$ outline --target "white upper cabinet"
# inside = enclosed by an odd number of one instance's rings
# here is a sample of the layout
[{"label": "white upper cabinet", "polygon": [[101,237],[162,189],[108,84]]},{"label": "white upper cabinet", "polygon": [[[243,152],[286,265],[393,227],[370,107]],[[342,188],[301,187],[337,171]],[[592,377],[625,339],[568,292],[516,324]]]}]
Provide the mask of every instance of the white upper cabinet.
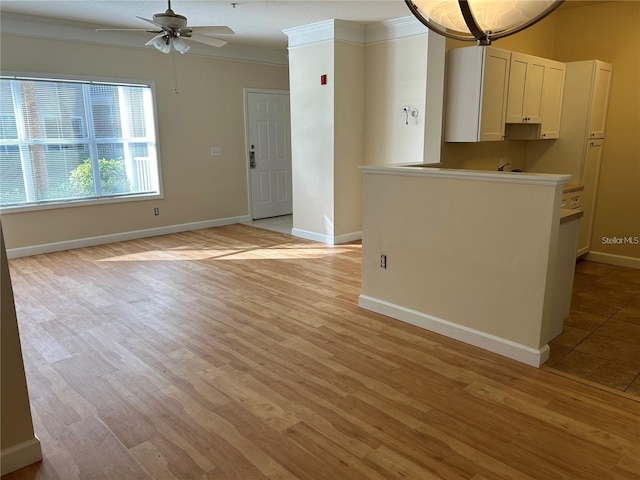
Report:
[{"label": "white upper cabinet", "polygon": [[542,110],[542,118],[539,139],[555,139],[559,137],[560,133],[560,126],[566,69],[566,64],[550,60],[546,60],[543,85]]},{"label": "white upper cabinet", "polygon": [[509,125],[508,137],[512,140],[524,140],[557,139],[560,135],[560,126],[566,69],[566,64],[546,59],[538,59],[537,64],[543,65],[544,69],[542,86],[540,123],[536,124],[532,122],[518,123],[520,124],[513,123]]},{"label": "white upper cabinet", "polygon": [[612,65],[600,61],[594,61],[592,92],[591,102],[589,116],[588,138],[605,138],[605,130],[611,84],[612,72]]},{"label": "white upper cabinet", "polygon": [[542,122],[543,85],[545,70],[545,59],[519,53],[513,52],[511,56],[507,106],[506,123],[528,123],[537,124]]},{"label": "white upper cabinet", "polygon": [[[458,142],[500,141],[505,139],[505,128],[508,123],[509,139],[521,140],[557,139],[560,135],[560,127],[566,70],[566,64],[544,58],[488,47],[473,46],[449,50],[447,60],[447,87],[445,129],[445,142]],[[600,116],[592,115],[592,138],[598,138],[599,132],[604,132],[606,105],[595,102],[591,111],[603,112]],[[599,77],[594,81],[594,89],[609,89],[611,70],[607,76],[606,64],[600,63]]]},{"label": "white upper cabinet", "polygon": [[502,141],[505,137],[505,119],[511,52],[484,46],[473,46],[449,50],[447,60],[447,94],[445,126],[445,142],[455,142]]}]

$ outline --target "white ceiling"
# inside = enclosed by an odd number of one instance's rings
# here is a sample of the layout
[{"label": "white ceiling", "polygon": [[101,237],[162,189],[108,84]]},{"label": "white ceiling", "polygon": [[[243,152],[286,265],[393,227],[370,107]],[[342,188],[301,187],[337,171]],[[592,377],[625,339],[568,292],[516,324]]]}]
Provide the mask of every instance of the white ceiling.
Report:
[{"label": "white ceiling", "polygon": [[[227,25],[236,33],[231,36],[219,36],[233,45],[246,45],[274,49],[286,49],[288,39],[281,30],[333,19],[351,20],[367,24],[389,19],[410,16],[410,12],[402,0],[356,0],[352,1],[338,0],[309,1],[287,0],[275,1],[253,0],[172,0],[171,5],[174,12],[188,17],[188,26]],[[0,0],[0,13],[25,15],[90,24],[92,28],[98,27],[117,28],[145,28],[149,25],[135,16],[151,18],[154,13],[161,13],[168,7],[165,0]]]}]

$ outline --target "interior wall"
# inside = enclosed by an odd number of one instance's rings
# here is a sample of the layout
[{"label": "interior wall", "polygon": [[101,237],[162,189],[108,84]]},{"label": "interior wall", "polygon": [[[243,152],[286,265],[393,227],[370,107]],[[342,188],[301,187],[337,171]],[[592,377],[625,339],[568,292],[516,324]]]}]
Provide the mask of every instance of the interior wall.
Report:
[{"label": "interior wall", "polygon": [[613,64],[613,73],[608,116],[591,244],[592,251],[640,259],[640,244],[604,244],[602,237],[640,237],[640,89],[638,85],[640,75],[640,2],[634,1],[599,2],[557,12],[557,28],[554,55],[555,59],[566,62],[597,59]]},{"label": "interior wall", "polygon": [[[301,32],[290,32],[290,76],[292,104],[292,150],[294,161],[294,233],[308,238],[327,237],[339,241],[360,236],[362,211],[362,176],[358,167],[363,164],[423,163],[425,156],[425,108],[427,89],[427,60],[439,52],[441,62],[445,40],[432,42],[441,49],[427,47],[428,35],[423,25],[417,25],[420,31],[401,38],[394,38],[399,32],[389,25],[377,24],[370,38],[379,38],[373,43],[368,43],[360,25],[335,20],[333,26],[340,30],[330,32],[328,37],[291,39]],[[420,112],[417,118],[410,117],[408,126],[402,109],[405,105]],[[435,157],[439,158],[441,111],[437,111],[437,145]],[[319,76],[329,72],[327,86],[319,85]],[[441,87],[437,103],[432,101],[432,110],[441,105]],[[325,183],[333,176],[333,190],[328,190]],[[437,87],[437,76],[432,75],[433,88]],[[327,25],[311,26],[320,30]],[[327,124],[333,120],[333,131]]]},{"label": "interior wall", "polygon": [[[334,91],[337,79],[335,75],[333,40],[293,47],[289,49],[290,71],[291,130],[293,196],[293,228],[320,235],[333,237],[335,232],[334,205]],[[320,79],[321,75],[327,75],[327,85],[321,85]]]},{"label": "interior wall", "polygon": [[[165,55],[152,48],[133,48],[98,45],[2,34],[0,64],[3,71],[147,80],[155,81],[159,150],[163,175],[164,199],[62,208],[18,213],[2,214],[7,248],[17,248],[139,230],[248,215],[248,203],[243,96],[243,87],[288,90],[288,68],[284,66],[192,55]],[[222,157],[210,157],[211,146],[222,147]],[[174,91],[174,60],[177,73],[178,95]],[[153,216],[153,207],[160,207],[160,216]]]},{"label": "interior wall", "polygon": [[42,458],[39,443],[35,438],[29,401],[19,334],[13,293],[2,228],[0,223],[0,323],[1,327],[0,336],[0,361],[1,369],[0,402],[1,406],[0,431],[0,443],[2,450],[2,464],[0,464],[0,473],[5,474],[13,470],[27,465]]},{"label": "interior wall", "polygon": [[334,151],[334,207],[335,229],[333,234],[337,237],[360,233],[362,226],[362,174],[358,167],[364,163],[363,154],[364,126],[364,96],[363,89],[364,81],[365,47],[360,44],[336,41],[334,47],[335,70],[334,103],[334,136],[335,140]]},{"label": "interior wall", "polygon": [[[365,132],[364,163],[368,165],[403,163],[422,163],[424,151],[424,109],[426,100],[427,36],[426,34],[389,40],[365,46],[365,111],[364,128]],[[401,106],[409,106],[420,110],[417,118],[409,118],[409,125],[405,123],[406,118]]]}]

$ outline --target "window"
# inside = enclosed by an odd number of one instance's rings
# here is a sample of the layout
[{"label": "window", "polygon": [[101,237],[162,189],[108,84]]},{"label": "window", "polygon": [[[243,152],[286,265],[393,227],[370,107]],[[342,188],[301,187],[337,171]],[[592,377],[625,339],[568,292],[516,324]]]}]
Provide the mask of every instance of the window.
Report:
[{"label": "window", "polygon": [[12,209],[70,202],[128,198],[160,194],[160,183],[152,90],[150,85],[59,79],[31,78],[1,76],[0,81],[0,209]]}]

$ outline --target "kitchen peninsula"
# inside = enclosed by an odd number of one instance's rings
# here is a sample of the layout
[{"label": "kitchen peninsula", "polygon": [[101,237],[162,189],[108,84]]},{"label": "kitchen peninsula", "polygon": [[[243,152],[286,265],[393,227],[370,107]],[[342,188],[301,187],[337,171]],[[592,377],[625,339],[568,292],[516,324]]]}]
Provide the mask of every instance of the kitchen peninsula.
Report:
[{"label": "kitchen peninsula", "polygon": [[540,366],[549,356],[548,342],[562,332],[563,322],[569,313],[580,212],[561,209],[563,185],[571,176],[563,175],[447,169],[424,165],[417,166],[386,165],[361,167],[364,174],[364,197],[361,307],[366,308],[534,366]]}]

